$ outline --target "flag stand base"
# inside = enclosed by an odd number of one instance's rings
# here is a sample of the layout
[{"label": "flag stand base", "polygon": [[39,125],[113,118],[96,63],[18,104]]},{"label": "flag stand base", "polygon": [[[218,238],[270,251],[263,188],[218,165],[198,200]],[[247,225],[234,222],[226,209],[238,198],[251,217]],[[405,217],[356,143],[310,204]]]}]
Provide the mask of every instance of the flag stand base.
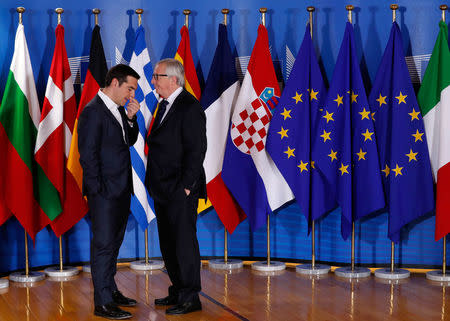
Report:
[{"label": "flag stand base", "polygon": [[64,266],[61,270],[59,266],[54,266],[52,267],[47,268],[43,271],[50,277],[56,277],[61,278],[73,276],[77,275],[80,271],[75,267],[68,266]]},{"label": "flag stand base", "polygon": [[23,271],[19,272],[15,272],[10,275],[9,278],[10,281],[21,283],[31,283],[40,281],[45,279],[45,274],[41,272],[35,272],[33,271],[28,273],[28,275]]},{"label": "flag stand base", "polygon": [[442,270],[438,270],[434,271],[431,271],[426,274],[427,279],[435,281],[447,282],[450,281],[450,274],[446,273],[447,274],[443,274]]},{"label": "flag stand base", "polygon": [[260,262],[256,262],[251,265],[252,269],[254,270],[266,272],[278,271],[285,270],[286,266],[284,262],[272,261],[271,260],[269,265],[267,262],[268,261],[262,261]]},{"label": "flag stand base", "polygon": [[82,271],[87,273],[91,273],[91,266],[89,265],[85,265],[82,267]]},{"label": "flag stand base", "polygon": [[9,280],[7,279],[0,279],[0,289],[8,288],[9,286]]},{"label": "flag stand base", "polygon": [[411,273],[407,270],[401,269],[395,269],[391,272],[391,268],[383,268],[381,269],[377,269],[374,274],[375,274],[375,277],[385,279],[400,279],[409,278]]},{"label": "flag stand base", "polygon": [[365,278],[370,276],[371,272],[369,268],[355,267],[352,271],[351,267],[343,267],[335,270],[334,273],[338,276],[344,278]]},{"label": "flag stand base", "polygon": [[321,264],[316,264],[313,268],[312,264],[302,264],[296,266],[296,272],[300,274],[309,275],[320,275],[327,274],[330,270],[330,266]]},{"label": "flag stand base", "polygon": [[134,270],[145,271],[163,269],[165,264],[161,261],[157,260],[149,260],[146,264],[145,260],[138,260],[140,261],[135,261],[130,263],[130,268]]},{"label": "flag stand base", "polygon": [[208,264],[211,269],[224,270],[226,270],[239,269],[243,267],[243,262],[242,260],[234,259],[229,259],[226,261],[223,259],[216,259],[212,260],[209,260]]}]

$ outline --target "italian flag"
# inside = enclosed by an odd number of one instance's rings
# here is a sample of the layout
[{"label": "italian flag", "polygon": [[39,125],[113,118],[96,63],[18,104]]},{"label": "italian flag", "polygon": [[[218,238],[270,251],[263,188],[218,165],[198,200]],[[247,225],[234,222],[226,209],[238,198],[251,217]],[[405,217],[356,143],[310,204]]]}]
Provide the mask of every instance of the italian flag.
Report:
[{"label": "italian flag", "polygon": [[[6,210],[15,215],[28,234],[34,240],[37,233],[61,213],[61,208],[58,193],[34,158],[34,150],[40,116],[40,112],[29,54],[23,27],[21,23],[17,28],[14,53],[0,110],[0,149],[3,155],[0,159],[0,166],[2,173],[0,180],[0,199],[3,199]],[[2,215],[2,223],[3,223],[6,216]],[[2,211],[4,215],[5,208]]]},{"label": "italian flag", "polygon": [[448,46],[448,31],[446,23],[442,21],[439,23],[440,31],[438,36],[417,97],[421,110],[423,116],[432,169],[434,178],[437,185],[436,204],[436,217],[435,238],[436,242],[450,232],[450,52]]}]

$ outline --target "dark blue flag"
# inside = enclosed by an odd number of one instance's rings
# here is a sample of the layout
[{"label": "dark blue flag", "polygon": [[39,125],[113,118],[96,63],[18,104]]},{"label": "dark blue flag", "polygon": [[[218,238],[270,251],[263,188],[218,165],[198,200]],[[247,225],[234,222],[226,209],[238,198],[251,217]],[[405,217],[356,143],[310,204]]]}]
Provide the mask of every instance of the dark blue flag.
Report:
[{"label": "dark blue flag", "polygon": [[342,210],[341,229],[342,238],[347,239],[352,229],[352,222],[384,207],[384,196],[373,121],[362,80],[355,48],[352,24],[347,23],[343,40],[337,60],[326,102],[323,109],[319,123],[319,132],[315,138],[317,143],[313,146],[314,155],[317,155],[316,166],[325,176],[333,190],[337,201]]},{"label": "dark blue flag", "polygon": [[287,83],[279,102],[274,111],[267,138],[266,149],[291,188],[302,211],[308,221],[315,220],[336,206],[335,200],[324,179],[315,168],[315,160],[311,153],[312,138],[316,137],[318,121],[320,117],[319,107],[324,105],[326,94],[326,90],[316,57],[308,25],[305,32],[304,38]]},{"label": "dark blue flag", "polygon": [[388,236],[394,242],[398,242],[400,238],[400,231],[403,226],[434,209],[434,201],[433,180],[423,122],[405,60],[402,37],[398,25],[394,22],[391,31],[389,40],[376,77],[372,91],[369,97],[369,103],[372,108],[383,180],[387,206],[389,214],[389,227]]}]

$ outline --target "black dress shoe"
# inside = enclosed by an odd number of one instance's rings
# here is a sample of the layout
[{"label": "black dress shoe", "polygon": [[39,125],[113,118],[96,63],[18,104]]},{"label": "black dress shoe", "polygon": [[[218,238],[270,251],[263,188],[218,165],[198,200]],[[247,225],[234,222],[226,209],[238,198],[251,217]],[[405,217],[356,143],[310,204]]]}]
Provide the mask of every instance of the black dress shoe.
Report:
[{"label": "black dress shoe", "polygon": [[176,306],[171,307],[166,310],[166,314],[172,315],[176,315],[185,314],[191,312],[197,311],[202,309],[202,306],[200,301],[195,301],[191,302],[187,302],[180,304],[174,305]]},{"label": "black dress shoe", "polygon": [[115,320],[119,320],[128,319],[132,317],[132,314],[119,308],[113,303],[107,303],[109,304],[99,306],[95,306],[94,313],[95,315],[109,319]]},{"label": "black dress shoe", "polygon": [[163,298],[158,298],[154,300],[155,305],[174,305],[178,303],[177,297],[168,295],[170,296],[168,296]]},{"label": "black dress shoe", "polygon": [[120,306],[127,306],[125,307],[135,306],[137,302],[136,301],[136,300],[126,297],[119,291],[114,291],[112,294],[112,296],[114,303]]}]

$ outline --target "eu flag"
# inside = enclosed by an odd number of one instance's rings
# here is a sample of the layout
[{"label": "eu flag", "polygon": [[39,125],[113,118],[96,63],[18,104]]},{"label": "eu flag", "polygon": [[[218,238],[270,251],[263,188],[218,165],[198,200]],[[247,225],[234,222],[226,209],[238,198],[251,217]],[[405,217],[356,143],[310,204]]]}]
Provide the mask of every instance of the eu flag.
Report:
[{"label": "eu flag", "polygon": [[399,242],[401,228],[410,222],[434,209],[434,202],[433,179],[423,121],[410,78],[405,59],[401,34],[398,26],[395,21],[391,29],[390,37],[377,74],[369,99],[376,131],[378,148],[387,206],[389,214],[389,223],[388,236],[394,242]]},{"label": "eu flag", "polygon": [[314,155],[317,155],[316,166],[325,176],[333,190],[337,201],[342,210],[341,227],[342,238],[346,239],[351,234],[352,222],[384,207],[384,197],[373,121],[362,80],[355,48],[353,29],[352,25],[347,21],[343,42],[340,49],[327,98],[320,117],[316,142],[313,148]]},{"label": "eu flag", "polygon": [[316,137],[317,123],[319,116],[319,107],[323,106],[326,96],[326,90],[314,50],[310,32],[310,28],[308,23],[301,46],[288,81],[278,104],[274,111],[272,120],[270,124],[266,145],[266,149],[291,188],[302,211],[308,221],[315,220],[336,206],[335,200],[324,179],[315,168],[315,161],[311,154],[312,138]]}]

